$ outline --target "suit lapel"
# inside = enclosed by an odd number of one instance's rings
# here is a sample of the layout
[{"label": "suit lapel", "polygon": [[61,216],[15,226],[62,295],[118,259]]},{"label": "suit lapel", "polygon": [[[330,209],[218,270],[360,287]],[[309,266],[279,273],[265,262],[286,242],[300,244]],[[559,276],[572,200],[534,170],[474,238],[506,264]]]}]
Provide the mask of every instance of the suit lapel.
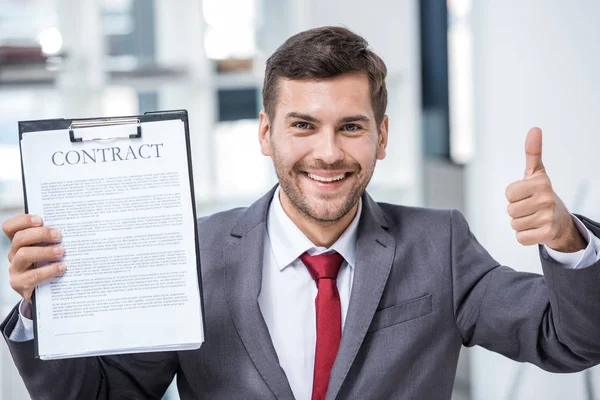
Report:
[{"label": "suit lapel", "polygon": [[396,249],[395,239],[386,232],[388,225],[382,210],[366,193],[363,197],[363,211],[358,229],[357,248],[357,255],[350,301],[340,347],[331,374],[327,395],[327,399],[335,399],[343,383],[363,341],[378,305],[390,272]]},{"label": "suit lapel", "polygon": [[251,206],[240,219],[232,231],[228,246],[224,250],[227,301],[233,321],[246,350],[260,374],[275,396],[279,399],[295,399],[284,372],[280,365],[267,327],[259,307],[258,298],[261,288],[262,279],[263,257],[266,229],[266,217],[269,204],[274,194],[274,189]]},{"label": "suit lapel", "polygon": [[[232,230],[223,254],[225,265],[227,301],[234,324],[249,355],[263,379],[278,399],[294,399],[293,395],[284,371],[280,366],[269,332],[259,307],[258,298],[261,289],[264,248],[268,207],[275,191],[274,187],[269,193],[248,208]],[[386,231],[389,225],[383,212],[367,193],[363,197],[363,210],[358,228],[357,253],[352,292],[341,343],[332,371],[326,399],[335,399],[353,363],[377,308],[391,269],[396,249],[395,239]]]}]

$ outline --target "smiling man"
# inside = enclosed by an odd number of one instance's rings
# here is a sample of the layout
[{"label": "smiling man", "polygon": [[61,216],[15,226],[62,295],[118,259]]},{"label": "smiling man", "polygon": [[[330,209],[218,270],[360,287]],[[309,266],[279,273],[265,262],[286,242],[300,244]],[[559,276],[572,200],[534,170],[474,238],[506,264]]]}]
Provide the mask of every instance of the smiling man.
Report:
[{"label": "smiling man", "polygon": [[[272,157],[281,188],[280,201],[287,214],[315,245],[328,247],[332,245],[356,215],[359,199],[364,192],[374,171],[376,160],[384,158],[388,134],[388,120],[379,109],[376,115],[371,103],[371,82],[367,73],[350,71],[324,80],[299,79],[292,77],[280,78],[275,84],[276,92],[270,87],[266,87],[264,96],[265,110],[260,113],[259,137],[263,154]],[[378,94],[384,103],[386,94],[383,84],[385,69],[380,70]],[[286,57],[284,48],[269,61],[272,66]]]},{"label": "smiling man", "polygon": [[[553,372],[576,372],[600,363],[600,264],[598,257],[600,226],[591,220],[571,215],[554,192],[543,166],[541,130],[533,127],[525,140],[525,178],[510,185],[506,193],[517,239],[525,245],[539,244],[543,275],[519,273],[496,262],[475,239],[463,217],[455,211],[421,209],[375,202],[365,191],[378,159],[384,159],[388,136],[386,73],[386,66],[361,37],[344,28],[326,27],[302,32],[288,39],[267,62],[263,95],[265,109],[260,114],[259,139],[262,152],[273,160],[280,184],[248,208],[231,210],[199,220],[206,329],[206,341],[199,350],[86,358],[43,362],[34,358],[29,302],[35,285],[62,272],[62,246],[38,217],[23,214],[7,220],[2,228],[11,241],[10,258],[11,285],[23,298],[0,327],[32,398],[65,399],[160,399],[176,374],[181,399],[450,399],[460,347],[479,345],[521,362],[529,362]],[[56,261],[33,271],[33,262]]]}]

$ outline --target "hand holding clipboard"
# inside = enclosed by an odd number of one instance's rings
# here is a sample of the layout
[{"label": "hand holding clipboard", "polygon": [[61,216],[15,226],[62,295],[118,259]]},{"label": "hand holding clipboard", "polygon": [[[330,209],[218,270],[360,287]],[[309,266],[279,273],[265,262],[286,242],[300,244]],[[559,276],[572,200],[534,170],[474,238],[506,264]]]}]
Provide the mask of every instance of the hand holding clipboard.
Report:
[{"label": "hand holding clipboard", "polygon": [[[52,232],[61,232],[61,243],[36,248],[35,266],[20,259],[14,282],[37,267],[39,280],[61,273],[37,286],[33,300],[33,313],[36,356],[47,359],[94,355],[198,348],[204,339],[199,268],[199,255],[193,194],[187,113],[180,111],[112,119],[28,121],[19,123],[26,212],[41,216],[45,226],[27,216],[17,217],[7,222],[11,237],[34,228],[40,237],[15,245],[30,253],[36,243],[59,241],[46,238]],[[66,265],[66,271],[44,269],[48,261]],[[184,323],[186,331],[166,329]],[[51,252],[55,247],[61,250],[58,255]],[[25,290],[21,294],[26,298],[29,291]]]}]

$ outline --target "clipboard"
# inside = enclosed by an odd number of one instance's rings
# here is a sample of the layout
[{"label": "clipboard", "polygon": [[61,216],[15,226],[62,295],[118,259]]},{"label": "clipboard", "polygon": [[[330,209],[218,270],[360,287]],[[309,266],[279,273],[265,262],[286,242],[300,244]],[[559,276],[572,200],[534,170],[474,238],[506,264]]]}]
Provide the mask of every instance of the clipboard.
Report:
[{"label": "clipboard", "polygon": [[[86,142],[124,139],[135,141],[143,138],[144,124],[163,121],[181,120],[184,128],[182,133],[185,137],[185,143],[191,199],[191,207],[193,218],[194,243],[199,297],[200,295],[200,304],[202,333],[205,329],[205,321],[200,259],[200,251],[194,187],[188,115],[187,110],[170,110],[164,111],[147,112],[141,115],[106,118],[101,117],[86,119],[55,119],[19,121],[18,125],[19,133],[19,144],[21,155],[21,164],[24,205],[25,213],[29,213],[29,209],[27,189],[27,180],[23,158],[23,138],[27,133],[63,130],[68,130],[69,140],[73,146]],[[86,136],[81,134],[86,128],[103,127],[126,127],[130,127],[128,135],[106,136]],[[36,297],[37,287],[32,296],[32,310],[34,333],[34,349],[36,358],[40,358],[37,314],[38,308]]]}]

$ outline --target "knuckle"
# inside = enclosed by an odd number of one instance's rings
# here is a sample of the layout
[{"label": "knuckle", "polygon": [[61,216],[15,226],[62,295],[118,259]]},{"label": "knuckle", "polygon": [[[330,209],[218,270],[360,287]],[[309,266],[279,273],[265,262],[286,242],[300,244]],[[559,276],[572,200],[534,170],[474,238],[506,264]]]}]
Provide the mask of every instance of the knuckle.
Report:
[{"label": "knuckle", "polygon": [[507,207],[507,211],[509,215],[510,216],[514,218],[515,210],[515,206],[513,204],[509,204]]},{"label": "knuckle", "polygon": [[16,250],[13,260],[15,262],[23,262],[27,261],[27,256],[25,248],[22,247]]},{"label": "knuckle", "polygon": [[12,275],[11,275],[9,279],[9,283],[12,289],[16,291],[18,290],[19,286],[18,284],[18,280],[16,276]]},{"label": "knuckle", "polygon": [[541,232],[544,238],[547,239],[553,239],[554,235],[554,230],[552,226],[550,225],[544,226],[546,227],[541,228]]},{"label": "knuckle", "polygon": [[533,182],[538,189],[539,190],[544,190],[547,185],[547,183],[543,176],[539,176],[535,178],[534,178]]},{"label": "knuckle", "polygon": [[41,280],[42,278],[42,274],[40,270],[39,269],[35,269],[31,271],[31,280],[32,286],[36,286]]},{"label": "knuckle", "polygon": [[29,279],[24,279],[21,283],[17,288],[17,290],[26,291],[30,290],[29,281]]},{"label": "knuckle", "polygon": [[539,197],[539,204],[544,208],[552,208],[554,204],[554,197],[547,193],[543,194]]},{"label": "knuckle", "polygon": [[540,179],[546,186],[550,187],[552,186],[550,178],[547,174],[542,174],[541,176],[540,174]]},{"label": "knuckle", "polygon": [[13,235],[12,242],[15,247],[21,247],[23,242],[23,231],[18,231]]},{"label": "knuckle", "polygon": [[511,184],[511,185],[507,187],[505,191],[505,195],[508,201],[513,202],[515,197],[514,194],[514,184]]},{"label": "knuckle", "polygon": [[532,239],[530,235],[526,232],[518,232],[517,235],[517,239],[519,243],[525,246],[531,245],[532,243]]},{"label": "knuckle", "polygon": [[39,271],[33,270],[26,278],[24,282],[24,289],[26,290],[30,290],[34,289],[37,284],[38,284],[40,275]]}]

